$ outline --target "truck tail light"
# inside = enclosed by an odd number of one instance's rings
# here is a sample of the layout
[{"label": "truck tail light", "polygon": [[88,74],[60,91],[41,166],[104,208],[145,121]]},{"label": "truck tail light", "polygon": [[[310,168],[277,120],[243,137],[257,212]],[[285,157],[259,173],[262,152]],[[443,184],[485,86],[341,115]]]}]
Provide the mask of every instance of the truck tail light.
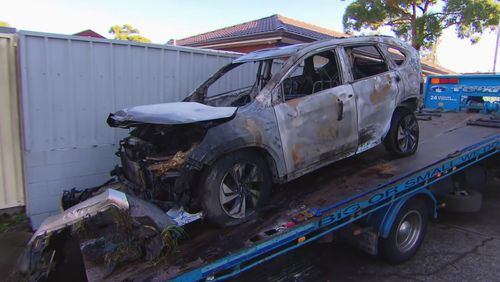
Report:
[{"label": "truck tail light", "polygon": [[432,78],[431,80],[431,84],[458,84],[459,82],[460,81],[456,78]]}]

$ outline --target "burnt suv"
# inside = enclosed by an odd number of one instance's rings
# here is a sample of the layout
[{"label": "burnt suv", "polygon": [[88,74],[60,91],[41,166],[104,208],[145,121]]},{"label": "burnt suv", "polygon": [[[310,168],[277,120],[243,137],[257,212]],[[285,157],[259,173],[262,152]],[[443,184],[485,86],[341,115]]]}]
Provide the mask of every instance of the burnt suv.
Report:
[{"label": "burnt suv", "polygon": [[422,77],[418,51],[395,38],[378,36],[344,38],[256,51],[242,56],[218,71],[181,102],[131,107],[109,115],[108,124],[114,127],[131,128],[130,136],[121,141],[119,154],[122,165],[117,174],[135,195],[154,203],[165,210],[178,203],[190,211],[202,211],[206,218],[221,226],[234,225],[249,219],[269,198],[273,183],[284,183],[336,161],[363,152],[383,142],[389,152],[402,156],[412,155],[417,150],[419,134],[418,124],[414,114],[421,94]]}]

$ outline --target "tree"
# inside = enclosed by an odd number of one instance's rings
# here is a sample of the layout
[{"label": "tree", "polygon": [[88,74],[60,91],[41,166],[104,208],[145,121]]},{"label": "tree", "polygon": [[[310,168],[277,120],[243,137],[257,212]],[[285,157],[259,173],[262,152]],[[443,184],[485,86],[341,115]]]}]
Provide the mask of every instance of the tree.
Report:
[{"label": "tree", "polygon": [[434,44],[430,47],[420,51],[421,59],[426,61],[431,62],[435,64],[439,64],[439,62],[437,54],[439,46],[441,42],[441,40],[439,37]]},{"label": "tree", "polygon": [[136,28],[135,28],[128,24],[125,24],[121,26],[117,25],[110,27],[109,32],[109,33],[115,35],[114,39],[119,40],[125,40],[138,42],[149,43],[151,42],[151,40],[139,34],[141,32]]},{"label": "tree", "polygon": [[7,22],[3,21],[0,20],[0,27],[10,27],[10,26]]},{"label": "tree", "polygon": [[356,0],[347,7],[343,17],[344,28],[346,32],[357,31],[364,29],[370,29],[375,30],[386,25],[394,32],[396,36],[412,44],[417,50],[431,48],[442,34],[443,30],[449,27],[454,27],[458,38],[469,38],[473,44],[479,40],[482,33],[487,29],[493,30],[499,23],[500,13],[500,5],[493,0],[368,0]]}]

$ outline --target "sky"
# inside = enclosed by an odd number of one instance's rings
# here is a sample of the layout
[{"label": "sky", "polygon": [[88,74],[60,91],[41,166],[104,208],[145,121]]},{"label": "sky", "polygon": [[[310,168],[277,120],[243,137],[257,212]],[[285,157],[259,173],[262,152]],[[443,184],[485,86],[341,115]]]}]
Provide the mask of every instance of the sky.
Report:
[{"label": "sky", "polygon": [[[157,43],[163,44],[172,38],[178,39],[256,19],[278,14],[338,31],[343,31],[342,18],[346,6],[353,1],[327,0],[275,0],[229,1],[215,0],[207,1],[184,0],[180,1],[156,0],[129,1],[105,0],[0,0],[0,21],[5,21],[17,29],[62,34],[73,34],[86,29],[91,29],[108,38],[113,37],[108,32],[111,25],[128,23],[139,29],[142,35]],[[467,39],[461,40],[456,37],[453,30],[445,30],[438,51],[438,61],[444,67],[459,72],[487,72],[492,70],[493,66],[494,49],[496,41],[496,32],[486,32],[478,44],[472,45]],[[496,67],[498,73],[500,70],[500,57]]]}]

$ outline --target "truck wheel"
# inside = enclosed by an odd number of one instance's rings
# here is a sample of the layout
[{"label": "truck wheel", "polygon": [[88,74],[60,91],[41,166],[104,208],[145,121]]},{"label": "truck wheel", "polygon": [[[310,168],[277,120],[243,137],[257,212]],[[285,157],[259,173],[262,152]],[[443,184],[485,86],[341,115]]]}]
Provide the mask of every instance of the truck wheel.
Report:
[{"label": "truck wheel", "polygon": [[268,200],[272,184],[269,170],[265,161],[257,154],[247,151],[240,151],[226,155],[218,160],[204,172],[200,182],[200,190],[202,194],[201,202],[203,211],[207,219],[213,223],[222,227],[240,224],[250,219],[261,206]]},{"label": "truck wheel", "polygon": [[482,167],[480,165],[476,165],[471,167],[470,167],[465,170],[465,176],[467,184],[468,187],[472,188],[477,191],[482,191],[486,189],[487,185],[487,179],[486,170]]},{"label": "truck wheel", "polygon": [[403,206],[399,212],[392,226],[388,238],[379,238],[379,255],[391,263],[398,264],[406,261],[413,257],[420,247],[425,236],[429,216],[427,206],[422,200],[416,199],[412,199]]},{"label": "truck wheel", "polygon": [[462,191],[453,192],[448,194],[444,197],[443,201],[446,205],[445,210],[452,212],[459,212],[463,213],[470,212],[475,212],[479,211],[482,205],[482,193],[472,190],[466,190]]},{"label": "truck wheel", "polygon": [[390,128],[384,140],[384,145],[387,150],[392,153],[399,156],[406,156],[414,154],[417,151],[419,138],[419,128],[417,120],[413,112],[408,109],[399,106],[395,111],[392,118]]}]

